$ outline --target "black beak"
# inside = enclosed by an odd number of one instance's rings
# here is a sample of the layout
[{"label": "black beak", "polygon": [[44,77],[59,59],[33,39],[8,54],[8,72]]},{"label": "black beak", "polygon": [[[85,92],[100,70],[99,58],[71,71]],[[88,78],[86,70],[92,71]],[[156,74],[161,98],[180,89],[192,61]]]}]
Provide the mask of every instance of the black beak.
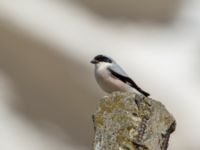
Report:
[{"label": "black beak", "polygon": [[97,62],[99,61],[92,59],[94,60],[90,61],[90,63],[95,64],[99,63]]}]

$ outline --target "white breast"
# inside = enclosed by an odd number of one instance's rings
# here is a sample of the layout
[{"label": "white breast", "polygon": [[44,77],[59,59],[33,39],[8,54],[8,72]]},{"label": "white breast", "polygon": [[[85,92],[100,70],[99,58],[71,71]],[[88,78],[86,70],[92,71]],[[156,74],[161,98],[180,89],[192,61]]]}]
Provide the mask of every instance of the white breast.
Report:
[{"label": "white breast", "polygon": [[131,91],[134,89],[117,78],[113,76],[107,68],[112,64],[106,63],[100,63],[95,66],[95,76],[98,83],[103,90],[109,93],[113,92],[114,91],[123,91],[123,92],[127,91]]}]

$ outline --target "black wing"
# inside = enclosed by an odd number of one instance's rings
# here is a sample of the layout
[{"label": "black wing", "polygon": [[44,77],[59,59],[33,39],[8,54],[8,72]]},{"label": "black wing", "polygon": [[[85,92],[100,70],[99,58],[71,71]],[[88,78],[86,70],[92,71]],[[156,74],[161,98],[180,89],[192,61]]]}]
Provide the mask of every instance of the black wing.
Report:
[{"label": "black wing", "polygon": [[111,74],[125,83],[128,83],[129,85],[137,90],[145,96],[147,97],[151,95],[143,90],[138,86],[137,85],[132,79],[127,76],[121,75],[110,68],[107,69],[111,72]]}]

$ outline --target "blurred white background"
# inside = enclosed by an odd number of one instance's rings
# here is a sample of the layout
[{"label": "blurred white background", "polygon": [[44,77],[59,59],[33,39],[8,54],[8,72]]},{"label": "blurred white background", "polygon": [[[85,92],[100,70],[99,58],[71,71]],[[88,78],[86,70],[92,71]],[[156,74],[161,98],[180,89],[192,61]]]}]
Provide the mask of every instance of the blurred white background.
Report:
[{"label": "blurred white background", "polygon": [[0,150],[7,150],[85,150],[92,149],[93,129],[91,115],[95,110],[99,98],[105,95],[96,84],[93,73],[93,67],[89,62],[96,54],[105,54],[114,58],[140,86],[151,94],[152,98],[160,100],[175,117],[177,121],[177,128],[170,138],[169,150],[200,150],[200,99],[200,60],[200,27],[200,0],[150,0],[146,1],[126,0],[73,0],[0,0],[0,123]]}]

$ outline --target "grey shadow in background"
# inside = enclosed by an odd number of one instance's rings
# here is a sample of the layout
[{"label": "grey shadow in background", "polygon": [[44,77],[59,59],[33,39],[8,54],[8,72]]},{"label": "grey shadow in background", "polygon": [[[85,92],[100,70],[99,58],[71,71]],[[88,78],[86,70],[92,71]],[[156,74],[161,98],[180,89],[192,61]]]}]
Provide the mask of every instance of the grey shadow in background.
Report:
[{"label": "grey shadow in background", "polygon": [[[86,8],[95,14],[99,15],[105,19],[109,20],[128,21],[140,21],[142,20],[154,22],[171,22],[176,16],[181,6],[181,1],[179,0],[74,0],[73,3],[75,3],[81,6]],[[70,2],[67,0],[60,0],[63,2]]]},{"label": "grey shadow in background", "polygon": [[93,76],[87,67],[70,58],[71,57],[64,56],[58,52],[53,48],[32,39],[28,38],[19,32],[13,31],[11,26],[0,24],[0,69],[6,73],[16,86],[16,98],[11,105],[18,114],[24,117],[37,127],[46,128],[41,124],[44,122],[50,122],[61,128],[64,133],[69,136],[74,144],[88,147],[92,146],[93,130],[91,115],[94,111],[96,107],[97,101],[100,95],[94,92],[95,91],[91,85],[95,83],[92,80]]}]

